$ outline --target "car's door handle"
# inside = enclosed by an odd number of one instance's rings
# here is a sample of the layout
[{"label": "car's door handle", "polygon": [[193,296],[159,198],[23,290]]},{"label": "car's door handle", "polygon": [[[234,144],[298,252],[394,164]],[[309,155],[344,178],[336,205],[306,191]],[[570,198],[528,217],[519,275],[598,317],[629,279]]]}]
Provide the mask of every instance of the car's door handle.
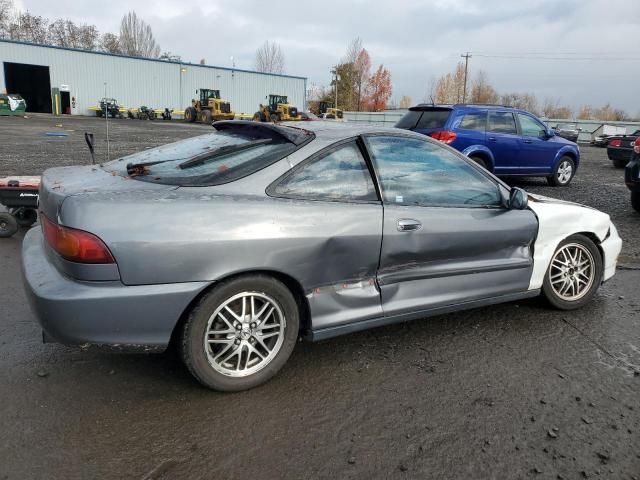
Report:
[{"label": "car's door handle", "polygon": [[490,137],[492,136],[488,137],[488,140],[491,141],[495,142],[496,141],[496,137]]},{"label": "car's door handle", "polygon": [[399,219],[397,222],[397,229],[402,232],[409,231],[414,231],[419,230],[422,226],[421,222],[417,220],[413,219]]},{"label": "car's door handle", "polygon": [[529,144],[533,143],[532,140],[528,139],[524,139],[524,143]]}]

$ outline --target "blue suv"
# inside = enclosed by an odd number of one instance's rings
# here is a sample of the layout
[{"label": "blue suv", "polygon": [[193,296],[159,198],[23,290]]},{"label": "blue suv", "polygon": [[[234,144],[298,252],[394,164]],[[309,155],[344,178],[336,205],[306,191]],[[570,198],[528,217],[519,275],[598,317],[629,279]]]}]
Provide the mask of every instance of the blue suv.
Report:
[{"label": "blue suv", "polygon": [[565,186],[570,183],[578,167],[580,159],[580,152],[577,144],[558,136],[532,113],[506,106],[461,104],[453,105],[441,105],[421,104],[409,109],[406,115],[395,126],[428,135],[449,145],[458,150],[488,170],[499,176],[545,176],[551,186]]}]

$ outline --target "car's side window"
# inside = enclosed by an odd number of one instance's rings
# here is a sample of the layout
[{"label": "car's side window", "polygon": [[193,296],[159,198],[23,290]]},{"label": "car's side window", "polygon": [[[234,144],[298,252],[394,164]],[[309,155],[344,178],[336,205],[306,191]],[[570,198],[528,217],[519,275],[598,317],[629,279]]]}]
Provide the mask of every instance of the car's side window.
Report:
[{"label": "car's side window", "polygon": [[513,113],[509,112],[489,111],[489,118],[488,131],[495,133],[508,134],[517,134],[517,129]]},{"label": "car's side window", "polygon": [[295,169],[272,189],[271,193],[275,195],[290,198],[300,198],[312,200],[343,201],[377,201],[377,194],[369,170],[359,148],[354,141],[336,148],[314,160]]},{"label": "car's side window", "polygon": [[546,128],[540,123],[531,117],[530,116],[518,113],[518,117],[520,124],[522,135],[527,136],[536,137],[540,137],[544,136],[546,132]]},{"label": "car's side window", "polygon": [[367,138],[367,142],[381,187],[384,202],[407,205],[472,207],[477,206],[499,206],[503,203],[497,184],[477,168],[444,147],[421,139],[395,136],[372,136]]},{"label": "car's side window", "polygon": [[468,130],[480,131],[484,132],[486,130],[487,118],[487,112],[486,111],[482,112],[469,112],[465,114],[462,118],[458,127],[459,129]]}]

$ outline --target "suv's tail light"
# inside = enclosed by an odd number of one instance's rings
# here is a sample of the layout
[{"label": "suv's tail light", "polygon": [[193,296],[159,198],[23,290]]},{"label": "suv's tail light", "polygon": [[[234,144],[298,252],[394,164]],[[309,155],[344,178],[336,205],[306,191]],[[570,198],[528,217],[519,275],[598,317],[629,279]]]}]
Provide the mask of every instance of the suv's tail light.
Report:
[{"label": "suv's tail light", "polygon": [[455,132],[449,131],[439,131],[437,132],[433,132],[429,135],[433,138],[442,142],[446,144],[450,144],[455,140],[457,136]]},{"label": "suv's tail light", "polygon": [[621,139],[613,139],[609,141],[609,145],[615,147],[620,147],[622,143]]},{"label": "suv's tail light", "polygon": [[640,137],[638,137],[634,142],[634,151],[635,153],[640,155]]},{"label": "suv's tail light", "polygon": [[111,253],[104,243],[96,236],[90,233],[84,231],[58,225],[42,215],[41,218],[44,235],[49,245],[62,257],[70,261],[82,263],[97,264],[109,264],[116,263]]}]

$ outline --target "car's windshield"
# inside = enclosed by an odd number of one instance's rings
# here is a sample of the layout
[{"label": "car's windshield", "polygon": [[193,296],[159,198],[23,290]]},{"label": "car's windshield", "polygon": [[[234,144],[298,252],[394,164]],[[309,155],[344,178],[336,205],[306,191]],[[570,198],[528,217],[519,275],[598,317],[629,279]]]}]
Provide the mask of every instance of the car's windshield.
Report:
[{"label": "car's windshield", "polygon": [[136,179],[156,183],[186,186],[197,186],[216,185],[230,182],[251,174],[287,156],[297,148],[295,144],[269,132],[229,131],[225,130],[191,138],[134,154],[109,163],[106,167],[126,165],[129,175]]}]

